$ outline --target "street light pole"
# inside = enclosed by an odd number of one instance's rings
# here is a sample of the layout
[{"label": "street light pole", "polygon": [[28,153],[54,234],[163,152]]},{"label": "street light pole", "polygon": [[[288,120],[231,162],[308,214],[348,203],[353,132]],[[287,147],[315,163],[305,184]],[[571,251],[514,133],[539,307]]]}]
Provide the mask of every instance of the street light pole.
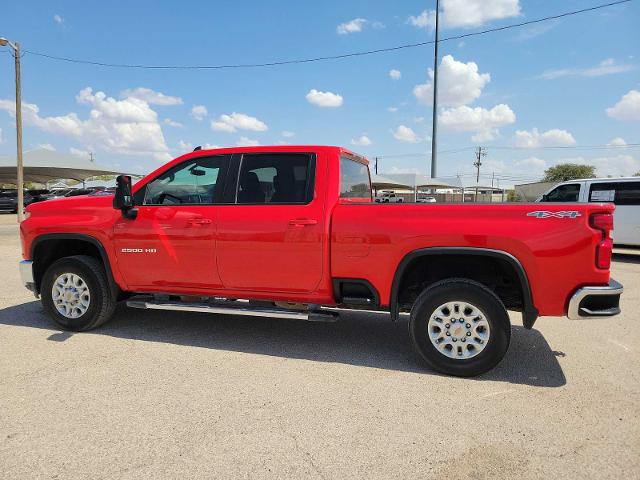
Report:
[{"label": "street light pole", "polygon": [[433,90],[433,101],[432,124],[431,160],[431,178],[435,178],[437,175],[437,92],[438,70],[438,55],[439,33],[439,0],[436,0],[435,21],[435,32],[434,55],[434,67]]},{"label": "street light pole", "polygon": [[0,38],[0,46],[9,45],[13,50],[15,62],[15,87],[16,91],[15,95],[16,110],[15,114],[16,118],[16,135],[17,157],[17,219],[19,223],[23,221],[24,217],[24,194],[23,190],[24,186],[23,169],[22,126],[21,91],[20,45],[19,42],[13,43],[4,38]]}]

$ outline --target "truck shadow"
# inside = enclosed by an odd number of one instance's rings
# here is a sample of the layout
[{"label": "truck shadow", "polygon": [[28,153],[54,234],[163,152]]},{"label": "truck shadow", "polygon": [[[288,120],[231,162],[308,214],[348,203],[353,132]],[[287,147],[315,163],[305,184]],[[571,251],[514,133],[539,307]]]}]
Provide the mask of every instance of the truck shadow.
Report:
[{"label": "truck shadow", "polygon": [[[89,333],[59,332],[42,310],[39,302],[34,301],[0,310],[0,324],[51,330],[48,340],[62,342],[74,335],[97,334],[120,338],[180,345],[324,362],[332,362],[383,369],[438,375],[420,364],[414,354],[408,338],[406,319],[393,324],[385,314],[346,312],[337,323],[324,323],[191,313],[147,311],[131,309],[119,305],[113,319],[107,324]],[[474,380],[500,381],[542,387],[559,387],[566,384],[566,379],[556,357],[564,354],[552,351],[540,332],[513,325],[510,349],[499,366]]]},{"label": "truck shadow", "polygon": [[634,264],[640,264],[640,249],[638,249],[637,253],[613,253],[613,260],[616,262]]}]

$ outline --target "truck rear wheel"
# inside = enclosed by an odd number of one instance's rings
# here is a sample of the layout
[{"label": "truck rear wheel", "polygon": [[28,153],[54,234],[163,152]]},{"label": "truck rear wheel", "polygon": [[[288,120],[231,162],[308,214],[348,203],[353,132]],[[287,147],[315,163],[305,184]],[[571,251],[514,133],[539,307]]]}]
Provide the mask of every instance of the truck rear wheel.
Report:
[{"label": "truck rear wheel", "polygon": [[102,264],[94,258],[89,256],[79,255],[62,258],[53,263],[46,271],[42,279],[40,290],[42,304],[45,310],[58,326],[67,330],[80,331],[89,330],[95,328],[104,323],[111,317],[115,308],[115,302]]},{"label": "truck rear wheel", "polygon": [[410,337],[415,350],[428,366],[443,373],[456,376],[468,377],[482,374],[496,366],[506,354],[510,341],[511,327],[507,312],[502,302],[493,292],[483,285],[474,281],[465,279],[450,279],[435,283],[421,293],[412,307],[409,325]]}]

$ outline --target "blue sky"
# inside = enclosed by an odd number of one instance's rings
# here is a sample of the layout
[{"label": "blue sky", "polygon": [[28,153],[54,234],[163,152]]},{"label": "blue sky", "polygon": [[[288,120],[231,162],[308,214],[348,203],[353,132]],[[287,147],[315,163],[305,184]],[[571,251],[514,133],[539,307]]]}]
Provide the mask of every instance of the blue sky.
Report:
[{"label": "blue sky", "polygon": [[[197,145],[276,144],[341,144],[370,157],[381,156],[380,172],[428,171],[431,123],[429,67],[433,64],[433,48],[429,46],[349,59],[266,68],[211,70],[146,70],[110,68],[61,62],[27,54],[23,57],[24,149],[43,147],[84,156],[90,150],[101,164],[145,172]],[[636,2],[540,24],[441,44],[439,150],[459,150],[439,155],[439,176],[473,173],[473,147],[481,145],[488,148],[482,174],[498,174],[506,184],[537,178],[546,167],[565,160],[594,164],[600,175],[628,175],[640,170],[640,149],[618,146],[640,142],[640,2]],[[0,35],[21,43],[24,49],[58,56],[114,63],[145,64],[236,64],[340,54],[431,40],[434,1],[348,1],[300,2],[277,0],[269,2],[122,2],[115,0],[108,2],[7,2],[0,18]],[[519,22],[605,3],[599,0],[550,2],[542,0],[441,0],[442,38]],[[0,154],[14,153],[12,57],[0,52]],[[593,150],[586,146],[612,144],[619,147]]]}]

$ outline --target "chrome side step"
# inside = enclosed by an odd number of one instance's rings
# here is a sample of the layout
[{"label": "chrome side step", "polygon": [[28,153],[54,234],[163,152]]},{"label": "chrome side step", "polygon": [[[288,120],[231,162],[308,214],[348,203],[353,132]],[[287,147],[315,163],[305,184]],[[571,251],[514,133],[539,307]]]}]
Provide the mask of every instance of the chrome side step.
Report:
[{"label": "chrome side step", "polygon": [[222,302],[218,303],[210,302],[190,302],[160,301],[148,298],[137,299],[135,298],[126,302],[127,306],[133,308],[158,310],[173,311],[183,311],[205,313],[248,316],[274,318],[320,322],[334,322],[338,320],[338,314],[334,312],[324,311],[297,311],[284,309],[275,307],[271,308],[250,306],[248,302],[239,301],[237,302]]}]

